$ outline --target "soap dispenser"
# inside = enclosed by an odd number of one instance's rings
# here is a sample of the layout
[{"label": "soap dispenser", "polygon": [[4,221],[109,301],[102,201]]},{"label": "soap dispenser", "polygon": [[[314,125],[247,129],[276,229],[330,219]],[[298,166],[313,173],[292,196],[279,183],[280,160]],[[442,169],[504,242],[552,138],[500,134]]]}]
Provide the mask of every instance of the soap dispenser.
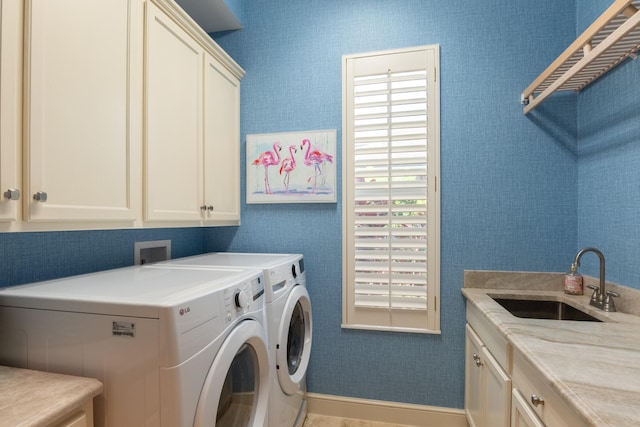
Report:
[{"label": "soap dispenser", "polygon": [[569,272],[565,274],[564,283],[564,293],[571,295],[583,295],[583,278],[581,274],[577,272],[577,265],[574,263],[572,263]]}]

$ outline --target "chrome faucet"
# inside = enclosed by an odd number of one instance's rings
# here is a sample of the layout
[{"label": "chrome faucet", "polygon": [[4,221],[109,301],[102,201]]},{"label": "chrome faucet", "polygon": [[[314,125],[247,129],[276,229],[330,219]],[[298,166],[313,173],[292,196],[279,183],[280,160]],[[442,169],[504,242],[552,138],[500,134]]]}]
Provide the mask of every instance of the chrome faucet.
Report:
[{"label": "chrome faucet", "polygon": [[612,291],[605,291],[605,258],[601,251],[592,247],[587,247],[580,250],[575,257],[574,263],[576,266],[580,266],[580,259],[585,252],[594,252],[599,257],[600,263],[600,277],[599,288],[592,285],[588,285],[586,286],[594,291],[590,300],[590,305],[594,306],[608,312],[615,312],[616,310],[613,298],[611,297],[620,297],[619,293]]}]

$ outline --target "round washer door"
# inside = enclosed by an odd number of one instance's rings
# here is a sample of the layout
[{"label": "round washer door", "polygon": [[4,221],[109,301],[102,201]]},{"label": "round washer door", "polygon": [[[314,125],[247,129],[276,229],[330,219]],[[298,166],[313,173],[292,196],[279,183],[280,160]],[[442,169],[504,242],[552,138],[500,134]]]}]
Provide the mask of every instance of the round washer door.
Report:
[{"label": "round washer door", "polygon": [[267,416],[269,384],[269,372],[268,353],[264,329],[256,320],[246,320],[238,324],[227,337],[216,355],[207,375],[196,409],[194,427],[232,426],[237,427],[263,427],[267,425]]},{"label": "round washer door", "polygon": [[276,354],[276,363],[278,379],[283,392],[289,395],[295,394],[301,387],[301,383],[306,374],[310,358],[312,339],[312,316],[310,300],[307,289],[303,286],[298,285],[293,287],[286,301],[280,321],[277,339]]}]

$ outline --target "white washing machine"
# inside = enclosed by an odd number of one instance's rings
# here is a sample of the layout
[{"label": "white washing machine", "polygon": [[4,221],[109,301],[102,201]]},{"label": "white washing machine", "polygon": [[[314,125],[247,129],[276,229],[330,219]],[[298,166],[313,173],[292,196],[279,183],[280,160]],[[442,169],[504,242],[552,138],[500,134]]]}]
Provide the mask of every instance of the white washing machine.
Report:
[{"label": "white washing machine", "polygon": [[229,426],[268,427],[269,360],[264,312],[264,283],[262,270],[256,269],[169,269],[144,266],[127,268],[1,289],[0,294],[0,364],[96,378],[104,383],[104,392],[95,399],[95,426],[100,427],[224,427]]},{"label": "white washing machine", "polygon": [[214,266],[258,268],[264,272],[268,330],[269,351],[271,363],[271,385],[269,411],[269,427],[298,427],[302,425],[307,414],[306,391],[306,374],[309,362],[312,342],[312,316],[310,300],[306,285],[306,276],[303,256],[295,254],[276,254],[232,253],[218,252],[167,261],[159,264],[192,268],[196,266]]}]

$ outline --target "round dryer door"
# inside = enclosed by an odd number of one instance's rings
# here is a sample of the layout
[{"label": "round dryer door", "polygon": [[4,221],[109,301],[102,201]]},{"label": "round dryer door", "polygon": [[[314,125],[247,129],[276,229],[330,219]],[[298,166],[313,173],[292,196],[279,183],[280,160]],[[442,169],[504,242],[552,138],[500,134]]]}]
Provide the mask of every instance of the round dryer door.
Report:
[{"label": "round dryer door", "polygon": [[307,289],[303,286],[298,285],[293,287],[286,302],[280,321],[276,351],[276,361],[278,380],[283,391],[290,395],[295,394],[300,388],[308,367],[310,357],[312,338],[312,317],[310,299]]},{"label": "round dryer door", "polygon": [[264,329],[257,321],[247,320],[238,324],[229,335],[219,350],[207,375],[196,410],[194,427],[266,427],[267,423],[268,392],[269,386],[268,353]]}]

